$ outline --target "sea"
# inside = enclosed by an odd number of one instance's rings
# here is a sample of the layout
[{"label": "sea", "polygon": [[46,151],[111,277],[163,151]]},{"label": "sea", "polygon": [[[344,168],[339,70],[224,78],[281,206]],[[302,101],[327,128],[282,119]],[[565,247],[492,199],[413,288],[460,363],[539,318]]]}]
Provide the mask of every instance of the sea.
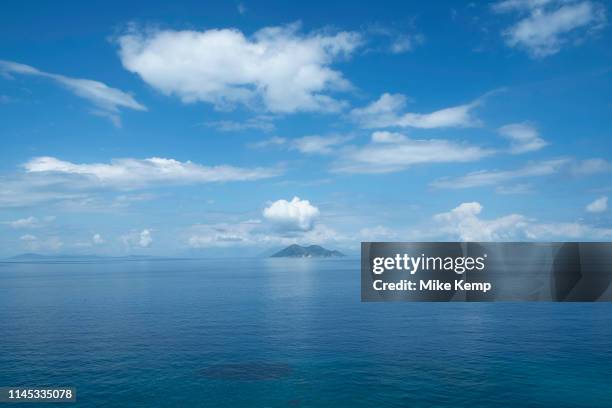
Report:
[{"label": "sea", "polygon": [[361,303],[359,259],[304,259],[254,258],[250,259],[163,259],[0,262],[0,387],[75,387],[76,403],[24,404],[18,406],[129,407],[513,407],[612,407],[612,303]]}]

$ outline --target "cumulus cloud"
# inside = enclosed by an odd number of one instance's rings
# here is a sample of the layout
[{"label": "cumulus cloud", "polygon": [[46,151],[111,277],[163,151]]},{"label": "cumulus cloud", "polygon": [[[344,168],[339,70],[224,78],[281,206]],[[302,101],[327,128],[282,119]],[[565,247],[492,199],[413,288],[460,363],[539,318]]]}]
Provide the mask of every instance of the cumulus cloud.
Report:
[{"label": "cumulus cloud", "polygon": [[314,32],[307,34],[300,33],[299,23],[284,26],[263,28],[249,37],[236,29],[213,29],[202,31],[142,30],[132,27],[117,39],[121,61],[126,69],[137,74],[148,84],[167,95],[177,95],[184,103],[208,102],[223,110],[238,103],[249,107],[262,106],[270,112],[288,113],[300,111],[338,111],[344,104],[329,94],[335,91],[343,91],[350,89],[350,85],[340,72],[331,68],[333,63],[352,54],[362,43],[360,35],[352,32]]},{"label": "cumulus cloud", "polygon": [[608,206],[608,198],[607,196],[603,196],[595,200],[586,206],[586,211],[592,213],[599,213],[604,212],[607,210]]},{"label": "cumulus cloud", "polygon": [[333,171],[348,173],[387,173],[401,171],[413,165],[433,163],[467,162],[476,161],[494,153],[494,151],[476,146],[440,139],[411,139],[399,133],[385,132],[374,132],[371,137],[371,142],[367,145],[358,147],[354,146],[344,151],[337,162],[333,166]]},{"label": "cumulus cloud", "polygon": [[492,6],[494,11],[498,13],[516,13],[521,17],[516,23],[503,31],[503,35],[508,46],[526,50],[534,58],[542,58],[558,53],[565,44],[580,42],[585,36],[602,28],[607,20],[605,7],[601,4],[590,1],[562,0],[507,0],[496,3]]},{"label": "cumulus cloud", "polygon": [[444,225],[443,230],[452,236],[456,236],[465,241],[487,241],[508,240],[515,236],[516,232],[524,229],[527,222],[526,218],[517,214],[513,214],[490,220],[483,220],[478,217],[483,208],[481,204],[477,202],[467,202],[462,204],[448,212],[438,214],[434,216],[434,220]]},{"label": "cumulus cloud", "polygon": [[547,145],[546,141],[540,137],[538,130],[531,124],[526,123],[516,123],[503,126],[497,130],[501,135],[509,140],[511,144],[510,149],[510,153],[515,154],[520,154],[539,150]]},{"label": "cumulus cloud", "polygon": [[542,223],[519,214],[512,214],[490,219],[485,219],[480,217],[483,207],[479,202],[465,202],[448,212],[438,214],[434,216],[434,221],[438,223],[440,232],[446,234],[452,238],[464,241],[496,241],[574,239],[609,239],[612,235],[612,229],[599,228],[577,222],[564,222]]},{"label": "cumulus cloud", "polygon": [[122,159],[115,159],[108,163],[79,164],[61,160],[53,157],[38,157],[32,159],[24,164],[25,171],[31,174],[40,174],[63,175],[79,177],[95,186],[101,186],[119,188],[134,188],[157,184],[194,184],[201,183],[257,180],[279,175],[279,171],[275,169],[263,168],[243,168],[225,165],[213,166],[205,166],[188,161],[183,162],[172,159],[154,157],[145,159],[126,158]]},{"label": "cumulus cloud", "polygon": [[146,107],[139,103],[129,94],[118,89],[110,87],[101,82],[93,80],[68,77],[63,75],[45,72],[30,66],[9,61],[4,61],[0,60],[0,73],[7,75],[15,74],[37,76],[49,79],[55,81],[69,90],[79,97],[87,100],[94,106],[92,113],[106,117],[112,121],[116,126],[120,126],[120,109],[124,108],[141,111],[147,110]]},{"label": "cumulus cloud", "polygon": [[[98,233],[94,233],[89,240],[83,241],[78,242],[74,243],[74,247],[81,248],[91,248],[105,244],[105,239]],[[127,241],[123,238],[128,236],[126,235],[127,236],[122,236],[121,238],[125,245],[128,245]]]},{"label": "cumulus cloud", "polygon": [[135,247],[144,248],[148,248],[153,244],[152,229],[143,229],[141,232],[133,231],[127,234],[121,236],[121,240],[125,246],[131,248]]},{"label": "cumulus cloud", "polygon": [[521,168],[513,170],[485,170],[469,173],[466,175],[454,178],[439,179],[433,182],[432,186],[439,188],[460,189],[494,185],[525,178],[548,176],[559,172],[562,168],[570,163],[570,159],[563,158],[538,162],[532,162]]},{"label": "cumulus cloud", "polygon": [[311,204],[308,200],[303,200],[298,197],[294,197],[291,201],[281,199],[272,203],[262,211],[264,218],[282,229],[307,231],[312,229],[316,220],[320,214],[319,209]]},{"label": "cumulus cloud", "polygon": [[479,126],[480,122],[474,115],[474,109],[480,105],[484,97],[466,104],[445,108],[429,113],[417,113],[405,112],[407,99],[404,95],[384,93],[380,98],[366,107],[353,109],[350,113],[351,118],[363,127],[368,128],[407,127],[426,129],[459,127],[472,127]]},{"label": "cumulus cloud", "polygon": [[101,235],[97,233],[92,236],[92,243],[95,245],[100,245],[104,243],[105,241]]},{"label": "cumulus cloud", "polygon": [[152,235],[151,234],[151,230],[147,229],[144,229],[144,230],[140,232],[139,237],[138,243],[141,247],[146,248],[150,247],[153,241]]}]

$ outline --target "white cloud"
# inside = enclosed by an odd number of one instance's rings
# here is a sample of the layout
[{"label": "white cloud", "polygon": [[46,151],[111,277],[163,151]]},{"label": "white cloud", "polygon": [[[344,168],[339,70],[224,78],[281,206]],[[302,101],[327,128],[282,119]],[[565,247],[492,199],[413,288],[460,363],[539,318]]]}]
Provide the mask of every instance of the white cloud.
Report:
[{"label": "white cloud", "polygon": [[[82,241],[74,243],[74,247],[79,248],[91,248],[102,245],[106,242],[104,238],[100,235],[100,234],[97,233],[93,234],[90,240]],[[128,241],[127,236],[123,236],[121,238],[125,245],[128,245]]]},{"label": "white cloud", "polygon": [[481,204],[477,202],[467,202],[462,204],[448,212],[438,214],[434,216],[434,220],[443,225],[442,230],[452,236],[456,236],[463,241],[487,241],[510,240],[517,232],[525,228],[527,221],[525,217],[517,214],[513,214],[490,220],[483,220],[478,217],[483,208]]},{"label": "white cloud", "polygon": [[212,29],[204,31],[188,31],[160,30],[140,31],[133,28],[118,38],[119,54],[125,68],[137,74],[147,83],[167,95],[177,95],[184,103],[207,102],[224,109],[238,103],[253,107],[260,104],[271,112],[290,113],[300,111],[338,111],[344,104],[330,96],[330,92],[348,90],[350,85],[340,72],[330,68],[334,62],[353,53],[361,43],[360,35],[352,32],[340,32],[336,33],[314,32],[306,35],[299,32],[299,23],[285,26],[263,28],[249,37],[236,29]]},{"label": "white cloud", "polygon": [[370,143],[360,147],[353,147],[344,151],[332,169],[337,172],[354,173],[387,173],[401,171],[413,165],[432,163],[469,162],[475,161],[494,153],[494,151],[474,146],[442,139],[428,139],[420,140],[407,138],[403,134],[387,132],[373,132]]},{"label": "white cloud", "polygon": [[339,234],[334,230],[323,225],[318,224],[308,231],[295,231],[291,234],[287,234],[286,231],[271,230],[267,225],[260,220],[248,220],[242,222],[232,223],[198,224],[191,227],[188,232],[187,242],[190,247],[195,248],[243,247],[247,246],[256,247],[266,247],[295,244],[314,244],[335,243],[346,241],[346,237]]},{"label": "white cloud", "polygon": [[375,242],[380,242],[397,240],[399,236],[396,232],[386,227],[380,225],[375,227],[369,228],[364,228],[360,230],[359,234],[362,241]]},{"label": "white cloud", "polygon": [[537,129],[532,125],[528,123],[516,123],[503,126],[497,130],[501,135],[510,140],[511,145],[510,148],[510,153],[515,154],[520,154],[539,150],[547,145],[546,141],[540,137]]},{"label": "white cloud", "polygon": [[53,222],[56,218],[53,216],[48,216],[41,219],[33,216],[28,217],[19,219],[12,221],[6,223],[15,229],[23,229],[40,228],[45,226],[49,223]]},{"label": "white cloud", "polygon": [[350,116],[363,127],[368,128],[409,127],[427,129],[457,127],[471,127],[480,126],[480,121],[473,114],[473,110],[482,103],[482,98],[466,104],[445,108],[429,113],[417,113],[405,112],[406,104],[406,96],[399,94],[394,94],[384,93],[380,98],[364,108],[356,108],[351,111]]},{"label": "white cloud", "polygon": [[351,136],[333,135],[326,136],[312,135],[291,139],[279,137],[274,137],[248,145],[251,147],[256,148],[279,147],[284,147],[290,150],[297,150],[302,153],[307,154],[328,154],[333,152],[335,147],[343,144],[352,138]]},{"label": "white cloud", "polygon": [[94,107],[92,113],[109,118],[116,126],[120,126],[120,118],[119,114],[121,108],[143,111],[147,110],[146,107],[139,103],[129,94],[98,81],[87,79],[73,78],[62,75],[45,72],[30,66],[13,62],[0,60],[0,71],[6,75],[14,74],[39,76],[50,79],[62,85],[78,96],[89,101]]},{"label": "white cloud", "polygon": [[593,158],[580,161],[573,163],[570,171],[574,175],[579,176],[583,176],[601,173],[608,172],[612,171],[612,164],[604,159],[598,158]]},{"label": "white cloud", "polygon": [[121,240],[126,247],[133,248],[133,247],[148,248],[153,244],[152,229],[143,229],[141,232],[133,231],[125,235],[121,236]]},{"label": "white cloud", "polygon": [[16,229],[25,228],[34,228],[39,226],[39,220],[35,217],[31,216],[29,217],[15,220],[8,223],[11,227]]},{"label": "white cloud", "polygon": [[147,229],[142,230],[139,235],[139,240],[138,242],[141,247],[146,248],[150,247],[153,241],[152,235],[151,234],[151,230]]},{"label": "white cloud", "polygon": [[294,149],[306,154],[327,154],[332,152],[334,147],[342,144],[351,139],[351,137],[334,135],[330,136],[322,136],[314,135],[294,139],[289,142],[291,149]]},{"label": "white cloud", "polygon": [[252,238],[261,225],[261,221],[257,220],[251,220],[234,224],[228,223],[206,224],[199,224],[192,227],[188,241],[189,246],[193,248],[222,247],[240,245],[252,245],[257,241]]},{"label": "white cloud", "polygon": [[22,236],[21,235],[20,240],[26,249],[27,251],[32,251],[55,252],[62,248],[63,244],[60,238],[56,237],[43,238],[43,239],[37,237],[36,235],[26,234]]},{"label": "white cloud", "polygon": [[287,144],[288,140],[287,139],[282,137],[275,136],[261,141],[249,144],[248,146],[252,148],[263,149],[263,148],[283,146]]},{"label": "white cloud", "polygon": [[440,225],[439,232],[446,234],[453,239],[459,239],[463,241],[502,241],[525,240],[586,239],[588,240],[612,238],[612,229],[595,227],[575,222],[539,223],[520,214],[512,214],[490,219],[479,218],[483,208],[479,202],[468,202],[462,204],[450,211],[435,215],[433,220]]},{"label": "white cloud", "polygon": [[105,241],[101,235],[97,233],[92,236],[92,243],[95,245],[100,245],[104,243]]},{"label": "white cloud", "polygon": [[262,211],[264,218],[282,229],[308,231],[312,229],[316,220],[320,214],[319,209],[311,204],[308,200],[302,200],[298,197],[294,197],[291,201],[281,199],[272,203]]},{"label": "white cloud", "polygon": [[609,240],[612,236],[612,229],[608,228],[600,228],[576,222],[558,222],[556,223],[545,223],[530,225],[525,232],[526,238],[533,240],[571,240]]},{"label": "white cloud", "polygon": [[570,163],[569,159],[562,158],[538,162],[532,162],[521,168],[514,170],[507,170],[503,171],[493,170],[486,170],[474,172],[455,178],[440,179],[432,183],[432,186],[439,188],[459,189],[495,185],[524,178],[539,177],[550,175],[557,173],[565,166]]},{"label": "white cloud", "polygon": [[237,4],[237,9],[239,13],[239,14],[243,15],[247,12],[247,8],[245,4],[242,2],[241,2]]},{"label": "white cloud", "polygon": [[423,35],[399,35],[394,38],[394,41],[391,43],[390,50],[393,54],[400,54],[408,52],[414,50],[415,47],[423,43],[424,39]]},{"label": "white cloud", "polygon": [[505,0],[492,4],[492,10],[498,13],[502,13],[514,11],[519,11],[530,10],[547,5],[556,1],[557,0]]},{"label": "white cloud", "polygon": [[[425,38],[422,34],[415,32],[415,27],[406,27],[404,24],[401,28],[390,25],[373,24],[365,29],[369,37],[382,37],[384,45],[383,47],[374,44],[373,48],[371,48],[367,51],[382,51],[389,52],[393,54],[401,54],[412,51],[418,46],[424,43]],[[409,22],[408,26],[413,26],[413,24]],[[408,28],[411,32],[407,32],[405,28]]]},{"label": "white cloud", "polygon": [[205,125],[215,128],[220,131],[227,132],[239,132],[249,130],[260,130],[266,132],[274,131],[275,127],[271,116],[261,116],[256,116],[258,117],[249,118],[244,121],[240,121],[224,120],[207,122]]},{"label": "white cloud", "polygon": [[586,206],[586,211],[588,212],[595,213],[599,213],[604,212],[607,210],[608,206],[608,198],[607,196],[603,196],[595,200]]},{"label": "white cloud", "polygon": [[[31,186],[22,185],[15,188],[8,188],[0,187],[0,208],[18,208],[35,206],[44,203],[64,201],[77,200],[85,198],[84,194],[73,194],[56,191],[37,191]],[[18,191],[18,195],[14,193]]]},{"label": "white cloud", "polygon": [[515,24],[503,31],[503,35],[508,46],[525,49],[533,58],[541,58],[552,55],[560,51],[565,44],[573,42],[578,42],[587,35],[602,28],[606,22],[606,10],[601,4],[589,1],[557,0],[509,0],[493,4],[493,10],[499,13],[515,12],[521,14],[521,19]]},{"label": "white cloud", "polygon": [[118,188],[133,188],[156,184],[192,184],[201,183],[256,180],[279,175],[279,170],[264,168],[242,168],[225,165],[213,166],[205,166],[188,161],[183,162],[172,159],[160,158],[137,159],[131,158],[115,159],[108,163],[77,164],[52,157],[37,157],[25,163],[24,167],[27,173],[76,176],[94,185]]},{"label": "white cloud", "polygon": [[513,185],[507,186],[502,185],[496,187],[495,192],[499,194],[511,195],[520,194],[527,194],[533,192],[532,185],[525,183]]}]

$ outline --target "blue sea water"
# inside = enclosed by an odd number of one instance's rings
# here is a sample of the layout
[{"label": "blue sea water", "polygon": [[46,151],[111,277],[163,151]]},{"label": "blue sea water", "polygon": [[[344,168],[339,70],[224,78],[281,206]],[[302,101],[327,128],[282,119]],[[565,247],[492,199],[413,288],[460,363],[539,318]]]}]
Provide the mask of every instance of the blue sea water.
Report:
[{"label": "blue sea water", "polygon": [[612,407],[612,303],[360,303],[359,260],[271,259],[212,259],[206,260],[153,260],[122,262],[97,261],[77,263],[0,263],[0,386],[71,386],[77,388],[77,407],[544,407]]}]

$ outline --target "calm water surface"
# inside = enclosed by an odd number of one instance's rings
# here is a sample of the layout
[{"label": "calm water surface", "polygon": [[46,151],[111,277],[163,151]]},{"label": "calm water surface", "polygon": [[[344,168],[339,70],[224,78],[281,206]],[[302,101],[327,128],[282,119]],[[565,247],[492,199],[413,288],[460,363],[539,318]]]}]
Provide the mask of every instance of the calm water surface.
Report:
[{"label": "calm water surface", "polygon": [[447,407],[612,407],[612,304],[508,303],[360,303],[359,260],[230,259],[72,263],[0,263],[0,386],[76,386],[78,407]]}]

